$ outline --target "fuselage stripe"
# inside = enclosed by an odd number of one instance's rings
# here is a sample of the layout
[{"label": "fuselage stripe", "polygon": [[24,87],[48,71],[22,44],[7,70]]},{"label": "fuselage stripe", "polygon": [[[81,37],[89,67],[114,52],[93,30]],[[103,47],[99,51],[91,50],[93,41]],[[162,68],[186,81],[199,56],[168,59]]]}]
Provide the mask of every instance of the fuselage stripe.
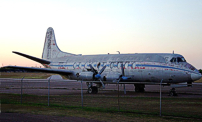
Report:
[{"label": "fuselage stripe", "polygon": [[[195,72],[193,71],[180,68],[173,67],[169,66],[155,65],[143,64],[136,64],[136,67],[141,67],[154,68],[161,68],[175,70],[179,70],[187,72],[194,73],[198,74],[198,72]],[[49,66],[60,67],[74,67],[74,65],[51,65]],[[143,69],[145,68],[141,68],[139,69]],[[108,67],[110,66],[108,65],[107,65]],[[79,66],[78,64],[77,67]],[[82,66],[84,66],[83,64]]]}]

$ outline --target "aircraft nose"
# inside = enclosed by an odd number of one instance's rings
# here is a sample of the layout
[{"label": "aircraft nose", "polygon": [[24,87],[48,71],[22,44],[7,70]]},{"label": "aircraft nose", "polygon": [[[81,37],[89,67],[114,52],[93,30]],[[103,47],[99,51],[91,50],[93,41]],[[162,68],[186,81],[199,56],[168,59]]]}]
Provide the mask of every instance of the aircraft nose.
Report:
[{"label": "aircraft nose", "polygon": [[192,73],[191,75],[191,79],[194,81],[199,80],[202,76],[200,73],[196,74]]}]

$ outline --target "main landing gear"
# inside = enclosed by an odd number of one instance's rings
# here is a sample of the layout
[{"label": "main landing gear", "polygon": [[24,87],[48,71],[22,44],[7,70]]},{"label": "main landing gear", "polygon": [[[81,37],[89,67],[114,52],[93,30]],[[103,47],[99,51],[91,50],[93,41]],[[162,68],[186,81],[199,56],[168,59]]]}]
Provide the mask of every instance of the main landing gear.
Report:
[{"label": "main landing gear", "polygon": [[87,82],[86,84],[88,87],[87,93],[92,94],[97,94],[98,92],[98,87],[97,86],[93,86],[93,83],[91,83]]},{"label": "main landing gear", "polygon": [[144,92],[145,90],[144,91],[145,85],[146,84],[134,84],[135,88],[135,92]]},{"label": "main landing gear", "polygon": [[169,92],[169,96],[177,96],[177,94],[175,90],[175,88],[172,88]]},{"label": "main landing gear", "polygon": [[92,94],[97,94],[98,92],[98,87],[94,86],[90,86],[92,87],[89,87],[87,93]]}]

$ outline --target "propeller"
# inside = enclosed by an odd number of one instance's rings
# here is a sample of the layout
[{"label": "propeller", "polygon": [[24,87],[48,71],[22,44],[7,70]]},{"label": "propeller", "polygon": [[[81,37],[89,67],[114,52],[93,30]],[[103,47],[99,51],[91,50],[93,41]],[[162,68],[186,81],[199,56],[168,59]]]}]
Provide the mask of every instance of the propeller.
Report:
[{"label": "propeller", "polygon": [[102,81],[101,80],[101,75],[105,69],[106,68],[106,64],[99,72],[99,74],[97,70],[95,70],[91,64],[89,64],[90,68],[93,73],[94,79],[97,80],[97,79],[100,80],[100,81],[104,89],[105,87]]},{"label": "propeller", "polygon": [[94,73],[94,78],[96,79],[100,79],[101,78],[101,74],[102,74],[106,67],[106,64],[99,72],[99,74],[97,70],[96,71],[90,63],[89,65],[90,67],[92,72]]}]

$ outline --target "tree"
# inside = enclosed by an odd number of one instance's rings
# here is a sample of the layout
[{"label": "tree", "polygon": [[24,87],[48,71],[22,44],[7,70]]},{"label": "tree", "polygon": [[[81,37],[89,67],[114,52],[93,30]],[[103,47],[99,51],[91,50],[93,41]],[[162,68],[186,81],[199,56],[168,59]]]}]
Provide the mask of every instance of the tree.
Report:
[{"label": "tree", "polygon": [[202,69],[199,69],[199,71],[202,75]]}]

